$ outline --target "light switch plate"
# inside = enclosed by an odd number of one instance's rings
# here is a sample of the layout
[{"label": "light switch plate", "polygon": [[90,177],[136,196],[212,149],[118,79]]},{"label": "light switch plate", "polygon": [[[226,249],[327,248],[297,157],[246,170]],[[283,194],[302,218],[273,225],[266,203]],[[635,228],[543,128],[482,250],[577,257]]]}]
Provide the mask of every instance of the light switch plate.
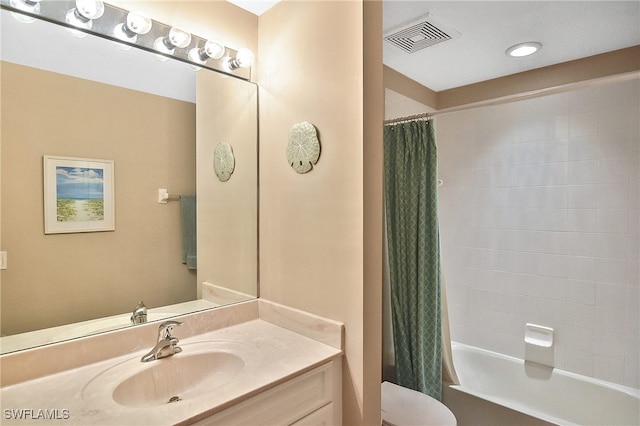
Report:
[{"label": "light switch plate", "polygon": [[6,270],[7,268],[7,252],[3,251],[1,252],[0,253],[0,270]]}]

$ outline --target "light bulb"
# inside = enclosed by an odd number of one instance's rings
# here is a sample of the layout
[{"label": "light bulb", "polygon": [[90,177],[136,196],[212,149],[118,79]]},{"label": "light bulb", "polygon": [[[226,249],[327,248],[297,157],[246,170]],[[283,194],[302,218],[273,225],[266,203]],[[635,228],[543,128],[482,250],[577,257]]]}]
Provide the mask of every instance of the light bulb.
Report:
[{"label": "light bulb", "polygon": [[202,48],[194,47],[189,51],[188,56],[191,61],[201,64],[204,64],[209,58],[214,59],[220,59],[224,55],[225,49],[223,44],[216,40],[208,40]]},{"label": "light bulb", "polygon": [[104,4],[102,0],[76,0],[76,10],[79,14],[87,19],[91,19],[91,20],[100,18],[104,12]]},{"label": "light bulb", "polygon": [[152,24],[152,20],[137,12],[132,12],[134,11],[128,13],[127,18],[125,23],[118,24],[114,29],[114,36],[120,40],[132,43],[136,43],[138,34],[146,34],[151,30]]},{"label": "light bulb", "polygon": [[[157,38],[154,43],[154,49],[164,54],[173,55],[176,47],[181,48],[187,47],[191,41],[191,34],[185,30],[179,27],[172,27],[167,36]],[[156,55],[156,58],[161,61],[166,61],[168,58],[162,55]]]},{"label": "light bulb", "polygon": [[[195,63],[200,64],[205,64],[208,58],[205,54],[204,59],[199,52],[203,49],[201,49],[195,47],[191,49],[190,49],[188,53],[188,56],[189,60]],[[199,67],[196,66],[192,67],[194,70],[198,70],[201,68]]]},{"label": "light bulb", "polygon": [[147,33],[151,30],[152,26],[152,20],[139,12],[134,11],[130,11],[127,16],[126,25],[127,28],[134,33],[142,35]]},{"label": "light bulb", "polygon": [[[173,46],[168,48],[164,40],[166,38],[162,37],[158,37],[154,42],[154,49],[159,52],[164,54],[171,55],[174,53],[175,49]],[[163,62],[168,60],[168,57],[167,57],[163,55],[156,55],[156,59]]]},{"label": "light bulb", "polygon": [[[101,17],[104,12],[104,3],[100,0],[76,0],[75,5],[77,6],[68,11],[65,16],[65,21],[69,24],[76,27],[89,30],[92,28],[93,19]],[[68,30],[71,34],[77,37],[83,37],[86,35],[83,32],[74,30]]]},{"label": "light bulb", "polygon": [[168,41],[174,46],[178,48],[182,48],[186,47],[190,44],[191,40],[191,34],[185,30],[181,28],[177,27],[172,27],[169,33],[168,37]]},{"label": "light bulb", "polygon": [[239,67],[244,67],[242,68],[250,67],[253,63],[254,56],[251,50],[250,50],[246,48],[241,48],[238,52],[235,59],[237,62]]},{"label": "light bulb", "polygon": [[[29,13],[37,14],[40,13],[40,0],[10,0],[10,6],[22,11]],[[31,23],[35,21],[33,17],[19,13],[12,12],[13,17],[20,22],[25,23]]]},{"label": "light bulb", "polygon": [[221,59],[224,54],[225,50],[225,46],[220,42],[216,40],[210,40],[205,43],[204,50],[207,56],[213,59]]},{"label": "light bulb", "polygon": [[230,58],[224,60],[223,65],[224,69],[228,71],[232,71],[238,68],[243,67],[250,67],[253,63],[254,56],[250,49],[242,48],[237,52],[236,57],[232,59]]},{"label": "light bulb", "polygon": [[[65,17],[65,21],[69,24],[75,27],[91,30],[92,26],[92,20],[79,18],[75,8],[68,11]],[[86,36],[86,33],[76,30],[67,27],[68,32],[75,37],[81,38]]]},{"label": "light bulb", "polygon": [[[125,28],[125,24],[121,23],[121,24],[116,25],[113,32],[114,36],[118,39],[126,42],[135,43],[137,40],[137,34],[133,33],[134,34],[130,34]],[[128,49],[130,47],[122,45],[124,49]]]}]

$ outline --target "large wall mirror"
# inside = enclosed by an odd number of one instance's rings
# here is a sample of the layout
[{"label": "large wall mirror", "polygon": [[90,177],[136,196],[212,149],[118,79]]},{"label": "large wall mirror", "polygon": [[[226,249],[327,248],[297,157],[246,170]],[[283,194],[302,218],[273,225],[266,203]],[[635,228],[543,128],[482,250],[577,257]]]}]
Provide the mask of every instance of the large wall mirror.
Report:
[{"label": "large wall mirror", "polygon": [[[257,201],[257,86],[249,81],[170,59],[161,61],[153,53],[119,44],[90,34],[76,38],[64,27],[46,21],[20,22],[4,8],[1,12],[1,146],[0,251],[7,253],[7,268],[0,272],[1,302],[0,349],[3,353],[133,325],[130,316],[140,301],[146,304],[148,321],[156,320],[257,297]],[[45,233],[45,206],[47,198],[47,171],[43,159],[47,155],[73,162],[53,172],[90,183],[92,168],[76,159],[108,160],[113,164],[113,202],[115,206],[115,229],[110,231]],[[232,176],[222,181],[214,171],[214,152],[219,144],[229,144],[236,160]],[[168,189],[168,202],[159,202],[158,189]],[[188,216],[197,215],[196,228],[189,224]],[[188,201],[195,195],[195,205]]]}]

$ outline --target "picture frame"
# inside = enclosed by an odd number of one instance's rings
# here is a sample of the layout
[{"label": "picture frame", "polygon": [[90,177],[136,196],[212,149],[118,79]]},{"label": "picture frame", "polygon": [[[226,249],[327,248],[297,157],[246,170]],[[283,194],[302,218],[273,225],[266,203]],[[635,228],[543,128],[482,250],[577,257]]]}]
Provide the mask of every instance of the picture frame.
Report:
[{"label": "picture frame", "polygon": [[115,231],[115,198],[114,175],[114,160],[109,160],[78,158],[46,155],[43,158],[44,194],[44,234],[95,232]]}]

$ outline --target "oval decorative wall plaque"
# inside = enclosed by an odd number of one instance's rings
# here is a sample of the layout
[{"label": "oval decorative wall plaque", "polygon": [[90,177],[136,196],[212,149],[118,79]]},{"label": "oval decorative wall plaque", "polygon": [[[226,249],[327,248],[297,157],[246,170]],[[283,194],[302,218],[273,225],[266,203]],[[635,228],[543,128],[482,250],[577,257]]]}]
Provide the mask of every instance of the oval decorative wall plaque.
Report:
[{"label": "oval decorative wall plaque", "polygon": [[291,167],[300,174],[309,172],[318,161],[320,153],[320,143],[317,136],[317,131],[314,125],[305,121],[292,126],[289,132],[289,140],[286,152],[287,160]]},{"label": "oval decorative wall plaque", "polygon": [[231,145],[224,143],[218,143],[214,149],[214,170],[219,180],[225,182],[229,180],[235,168],[235,159]]}]

